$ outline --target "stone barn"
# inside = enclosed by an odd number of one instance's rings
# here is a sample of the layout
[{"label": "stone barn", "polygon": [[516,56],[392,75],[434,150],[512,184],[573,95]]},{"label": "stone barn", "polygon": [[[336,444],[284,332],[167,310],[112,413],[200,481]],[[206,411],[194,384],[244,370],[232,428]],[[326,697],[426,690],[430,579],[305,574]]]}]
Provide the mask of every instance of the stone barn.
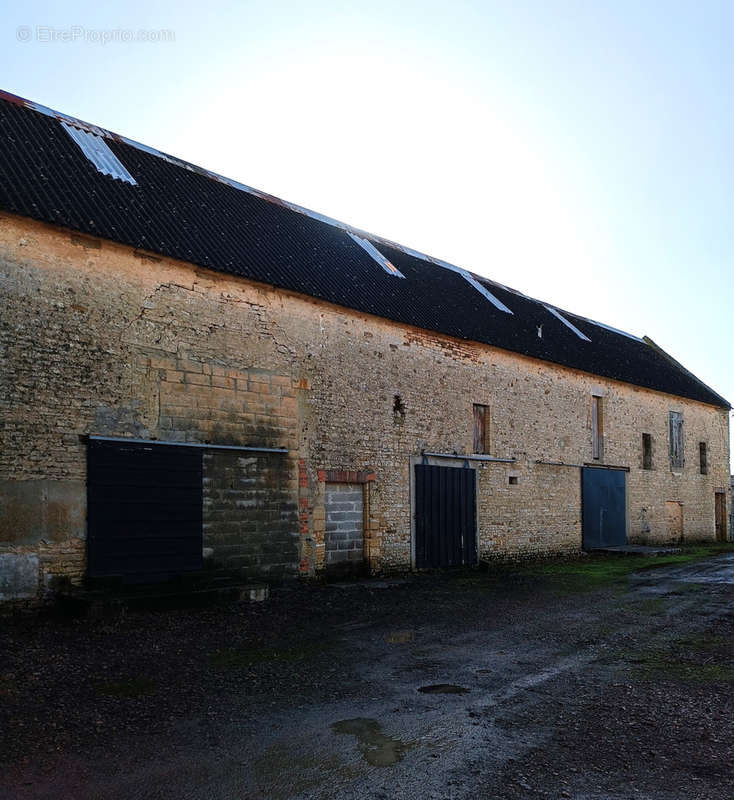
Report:
[{"label": "stone barn", "polygon": [[730,505],[728,403],[652,342],[542,302],[451,264],[298,207],[102,129],[6,93],[0,95],[0,254],[1,292],[0,601],[39,601],[61,586],[92,580],[157,581],[212,567],[244,578],[278,581],[295,576],[449,567],[490,559],[559,554],[629,543],[725,539]]}]

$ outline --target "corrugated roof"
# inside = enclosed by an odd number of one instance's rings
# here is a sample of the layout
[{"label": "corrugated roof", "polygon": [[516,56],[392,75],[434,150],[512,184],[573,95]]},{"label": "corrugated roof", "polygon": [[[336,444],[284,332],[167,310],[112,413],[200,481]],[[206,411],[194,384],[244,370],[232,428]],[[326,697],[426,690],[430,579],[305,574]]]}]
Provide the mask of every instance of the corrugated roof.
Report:
[{"label": "corrugated roof", "polygon": [[90,131],[79,129],[65,122],[61,122],[62,127],[72,138],[91,162],[102,173],[135,186],[136,182],[106,144],[105,138]]},{"label": "corrugated roof", "polygon": [[[472,340],[621,381],[727,408],[727,401],[642,339],[547,305],[463,269],[286,202],[100,128],[6,93],[0,93],[0,209],[202,266],[319,298],[348,308],[455,337]],[[101,173],[63,127],[64,123],[99,136],[136,184]],[[366,240],[405,278],[400,280],[350,234]]]}]

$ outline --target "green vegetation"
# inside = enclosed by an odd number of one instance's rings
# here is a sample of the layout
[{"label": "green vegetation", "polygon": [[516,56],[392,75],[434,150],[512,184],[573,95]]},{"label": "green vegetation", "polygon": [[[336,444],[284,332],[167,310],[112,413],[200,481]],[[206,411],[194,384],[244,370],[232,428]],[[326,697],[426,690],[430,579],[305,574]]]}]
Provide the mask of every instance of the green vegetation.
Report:
[{"label": "green vegetation", "polygon": [[725,664],[707,663],[702,664],[680,659],[669,653],[652,651],[634,660],[633,674],[640,679],[655,680],[676,680],[703,683],[717,682],[734,683],[734,666]]},{"label": "green vegetation", "polygon": [[729,637],[719,635],[709,636],[702,634],[677,639],[674,643],[676,646],[685,648],[695,651],[726,651],[734,655],[734,640]]},{"label": "green vegetation", "polygon": [[704,633],[680,638],[671,642],[667,650],[647,650],[630,653],[623,656],[624,660],[632,664],[632,675],[644,680],[672,680],[701,683],[717,682],[734,683],[734,640],[730,637],[718,635],[708,635]]},{"label": "green vegetation", "polygon": [[661,597],[647,597],[643,599],[636,599],[629,605],[639,614],[649,616],[664,612],[667,606],[665,600]]},{"label": "green vegetation", "polygon": [[627,659],[634,664],[631,673],[642,680],[674,680],[701,683],[719,682],[734,683],[734,665],[708,661],[701,663],[676,653],[661,651],[650,651],[643,653],[634,654]]},{"label": "green vegetation", "polygon": [[619,555],[611,553],[590,555],[582,559],[527,566],[523,571],[539,578],[544,578],[557,581],[565,591],[583,591],[621,583],[632,573],[652,570],[657,568],[677,566],[724,553],[734,552],[734,543],[714,543],[682,546],[682,552],[655,556]]},{"label": "green vegetation", "polygon": [[260,663],[290,663],[308,659],[324,652],[330,644],[324,641],[308,641],[298,644],[280,648],[274,647],[256,647],[226,648],[220,649],[209,655],[209,662],[214,668],[233,669],[253,666]]}]

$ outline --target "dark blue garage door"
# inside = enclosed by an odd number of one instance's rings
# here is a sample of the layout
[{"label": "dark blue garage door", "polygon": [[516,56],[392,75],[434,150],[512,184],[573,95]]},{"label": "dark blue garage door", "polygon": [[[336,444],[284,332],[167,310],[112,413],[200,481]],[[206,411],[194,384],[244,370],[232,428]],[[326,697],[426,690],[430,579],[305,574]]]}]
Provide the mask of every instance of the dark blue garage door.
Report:
[{"label": "dark blue garage door", "polygon": [[622,470],[591,468],[583,468],[582,473],[583,545],[585,549],[601,548],[625,545],[627,541],[626,528],[626,472]]},{"label": "dark blue garage door", "polygon": [[88,573],[90,577],[117,576],[132,582],[154,581],[202,568],[202,450],[154,444],[90,441],[88,449]]},{"label": "dark blue garage door", "polygon": [[476,473],[474,469],[423,465],[415,465],[415,564],[417,568],[440,568],[475,564],[477,560],[476,515]]}]

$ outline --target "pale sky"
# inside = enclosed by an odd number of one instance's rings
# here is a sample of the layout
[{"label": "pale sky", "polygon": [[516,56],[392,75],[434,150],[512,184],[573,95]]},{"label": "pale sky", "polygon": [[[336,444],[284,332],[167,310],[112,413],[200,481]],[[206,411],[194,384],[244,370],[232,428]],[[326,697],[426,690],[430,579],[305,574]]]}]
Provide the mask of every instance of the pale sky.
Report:
[{"label": "pale sky", "polygon": [[734,230],[731,220],[734,167],[734,3],[652,1],[368,3],[207,2],[16,3],[0,0],[0,72],[2,88],[107,128],[240,181],[474,271],[560,307],[655,340],[716,391],[734,403],[734,373],[731,369]]}]

